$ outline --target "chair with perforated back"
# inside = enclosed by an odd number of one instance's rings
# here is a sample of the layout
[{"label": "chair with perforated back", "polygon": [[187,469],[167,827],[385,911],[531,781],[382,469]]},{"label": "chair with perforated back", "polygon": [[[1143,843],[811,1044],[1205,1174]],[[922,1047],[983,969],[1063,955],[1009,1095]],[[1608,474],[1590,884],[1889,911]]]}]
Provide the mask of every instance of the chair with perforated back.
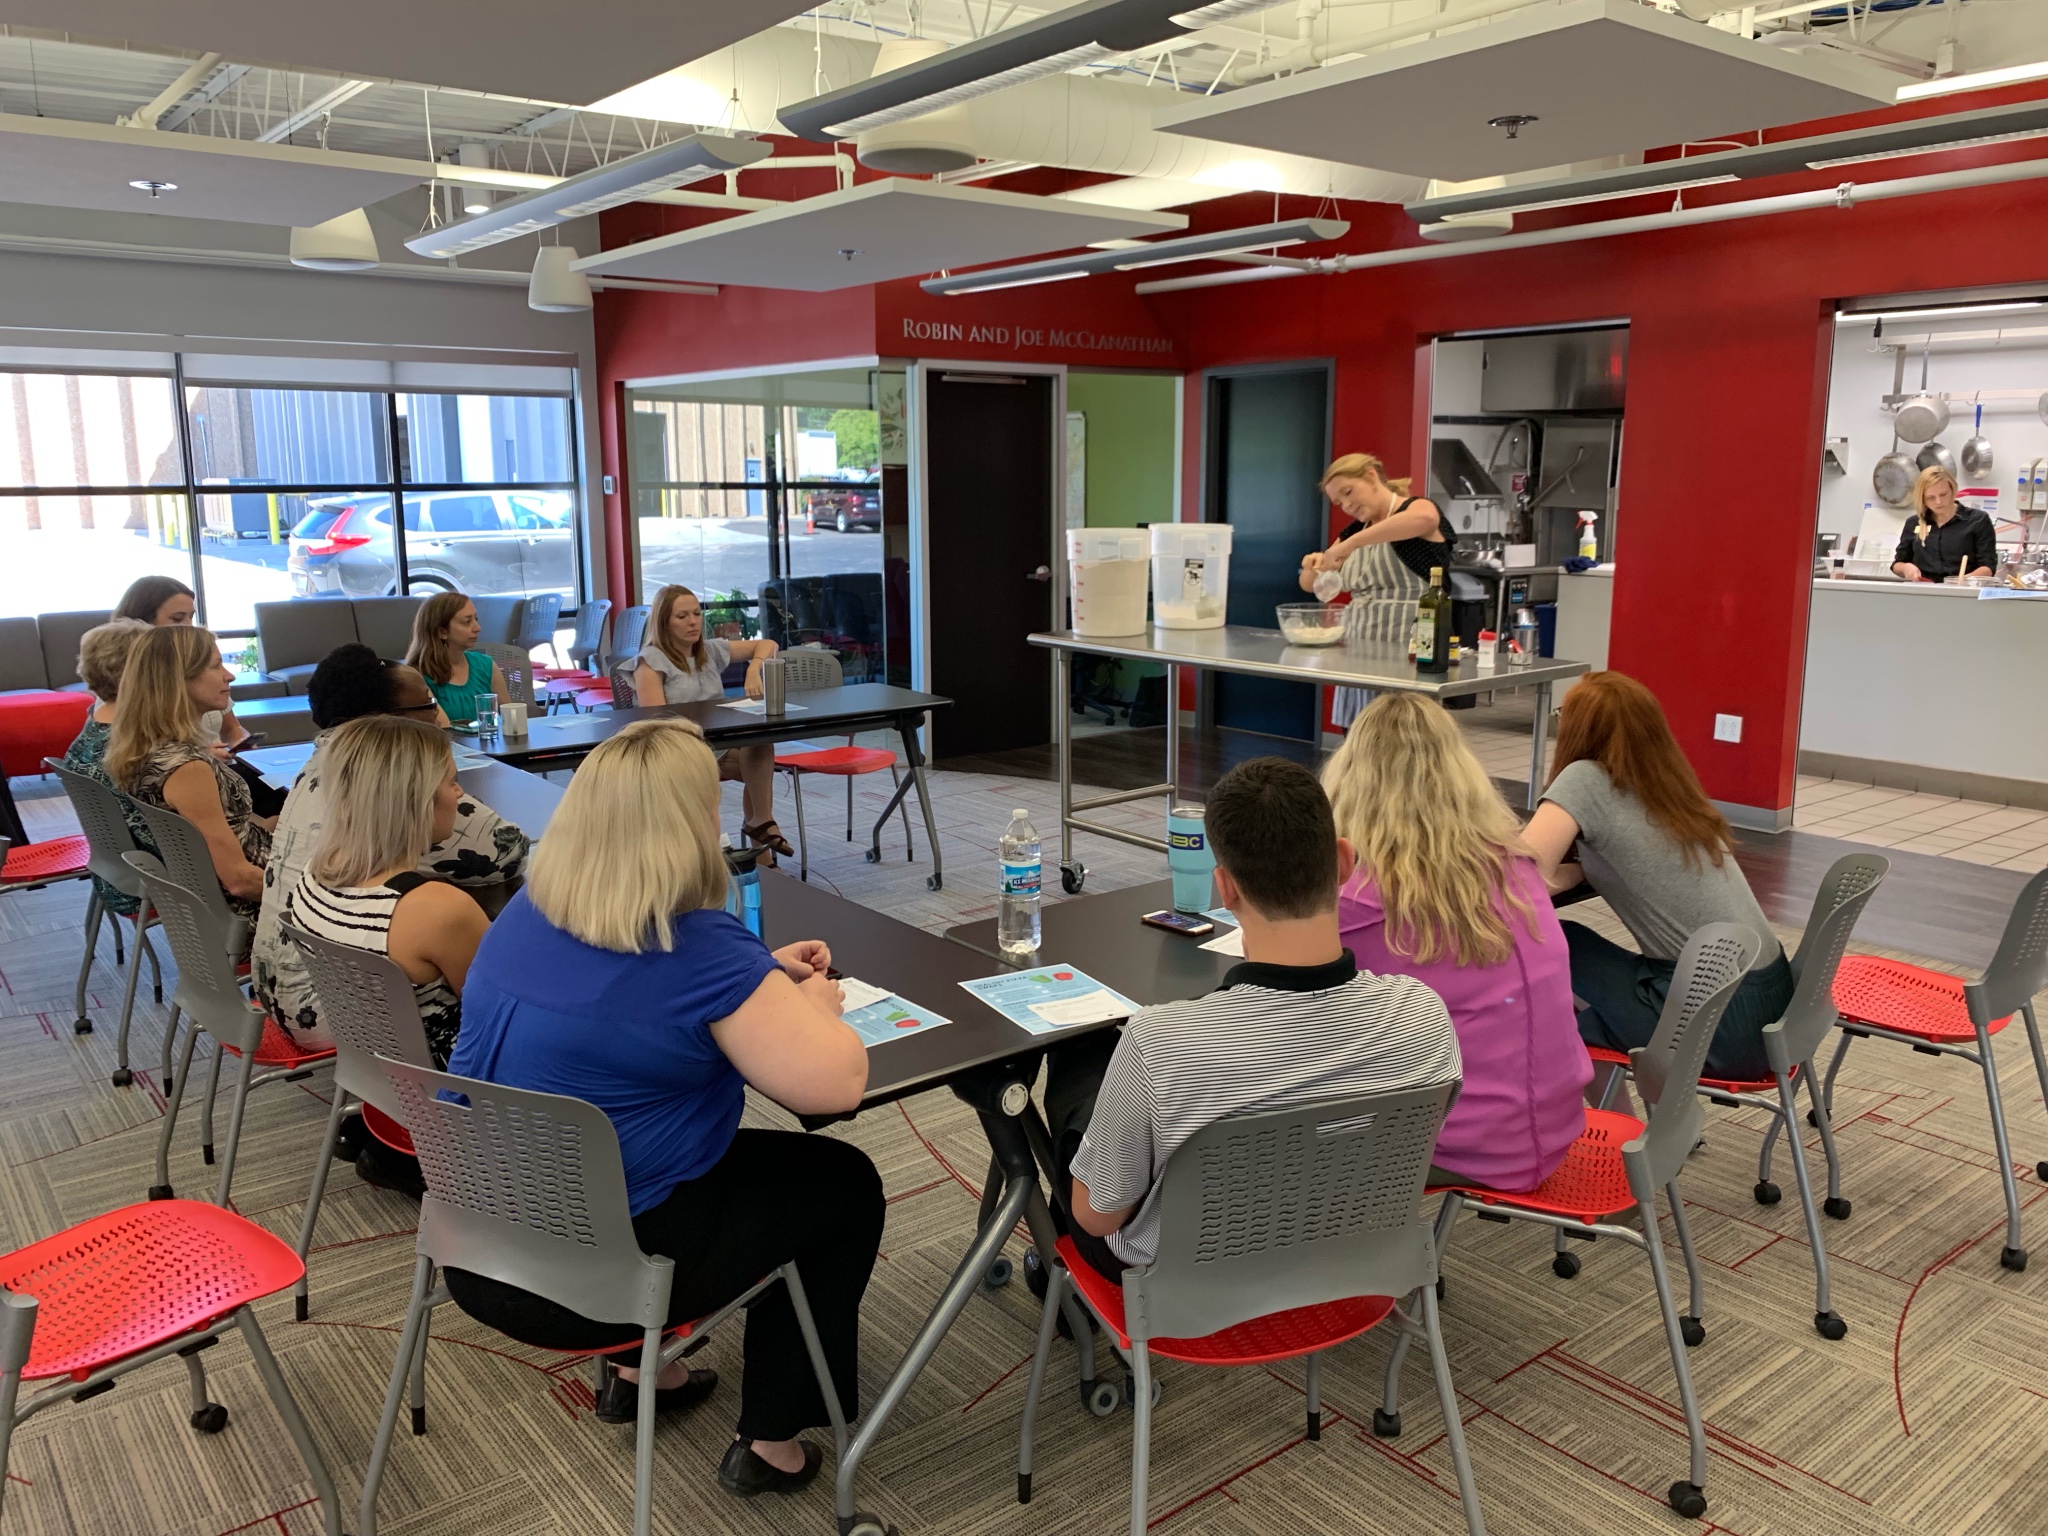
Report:
[{"label": "chair with perforated back", "polygon": [[[1786,1134],[1816,1272],[1814,1326],[1823,1337],[1837,1341],[1846,1335],[1847,1323],[1833,1310],[1821,1212],[1838,1221],[1849,1218],[1852,1204],[1840,1196],[1840,1167],[1831,1124],[1813,1059],[1838,1022],[1832,990],[1854,925],[1890,869],[1890,860],[1876,853],[1856,853],[1838,860],[1823,877],[1797,951],[1789,961],[1797,983],[1784,1015],[1761,1032],[1773,1076],[1757,1079],[1701,1078],[1696,1091],[1708,1101],[1725,1107],[1761,1109],[1773,1117],[1761,1146],[1754,1197],[1761,1205],[1777,1204],[1783,1194],[1772,1178],[1774,1150],[1781,1131]],[[1803,1080],[1813,1107],[1808,1119],[1820,1133],[1827,1173],[1827,1198],[1816,1207],[1796,1117],[1797,1086]],[[1559,1230],[1554,1268],[1566,1279],[1578,1272],[1578,1260],[1564,1251],[1564,1234]],[[1630,1059],[1623,1053],[1595,1047],[1588,1050],[1595,1061],[1626,1071]],[[1607,1094],[1620,1079],[1618,1072],[1607,1084]]]},{"label": "chair with perforated back", "polygon": [[[193,893],[205,908],[210,922],[218,923],[225,952],[239,974],[246,975],[252,932],[250,921],[232,909],[220,883],[203,835],[192,822],[172,810],[136,801],[134,805],[171,880]],[[173,1074],[172,1061],[180,1016],[174,993],[172,1012],[161,1043],[160,1080],[167,1090]],[[212,1094],[210,1085],[206,1109],[206,1141],[210,1144]]]},{"label": "chair with perforated back", "polygon": [[148,1190],[150,1200],[168,1200],[175,1194],[169,1176],[169,1152],[188,1082],[198,1034],[205,1031],[216,1041],[203,1109],[203,1158],[208,1165],[215,1163],[212,1112],[222,1059],[231,1053],[239,1058],[215,1202],[226,1206],[232,1181],[248,1094],[252,1088],[271,1082],[302,1080],[317,1066],[332,1061],[334,1051],[303,1052],[266,1013],[241,992],[222,917],[205,898],[171,876],[164,861],[136,851],[123,857],[139,874],[179,968],[173,1008],[188,1021],[175,1071],[170,1078],[156,1152],[155,1181]]},{"label": "chair with perforated back", "polygon": [[[854,778],[886,769],[894,786],[900,787],[895,750],[857,746],[851,734],[843,747],[776,752],[775,769],[789,774],[797,816],[799,837],[800,879],[808,879],[807,841],[802,781],[806,774],[843,777],[847,792],[847,841],[853,841]],[[785,665],[785,688],[790,693],[843,686],[843,672],[838,656],[827,650],[804,647],[780,652]],[[907,806],[900,799],[897,804],[905,829],[907,861],[915,858]]]},{"label": "chair with perforated back", "polygon": [[[1125,1271],[1120,1285],[1091,1269],[1070,1238],[1062,1238],[1049,1275],[1020,1433],[1018,1501],[1031,1501],[1034,1420],[1064,1292],[1071,1284],[1126,1360],[1135,1420],[1130,1531],[1145,1536],[1155,1356],[1210,1366],[1252,1365],[1305,1357],[1307,1438],[1321,1436],[1320,1366],[1322,1354],[1393,1317],[1404,1335],[1427,1340],[1460,1496],[1471,1536],[1484,1536],[1484,1524],[1462,1435],[1460,1411],[1440,1333],[1436,1294],[1437,1250],[1418,1202],[1452,1088],[1450,1084],[1226,1118],[1204,1128],[1173,1153],[1160,1176],[1157,1258],[1148,1266]],[[1102,1380],[1083,1388],[1098,1415],[1115,1411],[1115,1384]]]},{"label": "chair with perforated back", "polygon": [[[2025,1270],[2028,1254],[2022,1243],[2020,1206],[1991,1040],[2017,1015],[2023,1019],[2044,1101],[2048,1103],[2048,1068],[2032,997],[2048,986],[2048,869],[2031,877],[2019,894],[1989,966],[1974,981],[1875,956],[1853,956],[1842,962],[1832,991],[1842,1034],[1827,1072],[1822,1098],[1831,1110],[1835,1078],[1854,1038],[1876,1038],[1899,1042],[1928,1055],[1955,1055],[1978,1065],[1983,1076],[2007,1211],[2007,1232],[2000,1263],[2012,1272]],[[2048,1182],[2048,1159],[2036,1164],[2037,1175]]]},{"label": "chair with perforated back", "polygon": [[[128,1086],[134,1078],[127,1057],[135,994],[142,961],[146,955],[153,973],[155,1002],[162,1003],[161,969],[146,934],[156,918],[144,898],[140,878],[122,860],[122,854],[140,849],[118,794],[109,786],[69,768],[56,759],[45,759],[45,767],[59,778],[79,822],[87,848],[87,869],[96,880],[138,904],[129,920],[135,927],[135,942],[128,962],[116,1043],[117,1065],[110,1078],[115,1086]],[[84,955],[77,980],[75,1032],[90,1033],[93,1024],[86,1010],[86,989],[102,920],[109,920],[117,933],[121,915],[101,895],[97,884],[87,908]]]},{"label": "chair with perforated back", "polygon": [[[5,1501],[11,1435],[20,1422],[47,1409],[99,1395],[125,1374],[176,1355],[184,1361],[190,1389],[190,1424],[203,1435],[219,1434],[228,1426],[228,1408],[210,1400],[201,1354],[227,1332],[241,1332],[264,1386],[299,1453],[315,1490],[326,1536],[341,1536],[341,1508],[332,1478],[253,1313],[252,1304],[289,1286],[301,1266],[289,1247],[265,1229],[229,1211],[197,1202],[174,1200],[119,1208],[0,1257],[0,1503]],[[49,1383],[23,1403],[18,1396],[23,1382]],[[147,1400],[128,1409],[148,1418]]]},{"label": "chair with perforated back", "polygon": [[645,643],[645,633],[651,610],[651,605],[641,604],[630,606],[620,611],[613,625],[612,646],[609,656],[611,662],[631,661],[637,658]]},{"label": "chair with perforated back", "polygon": [[532,707],[534,701],[534,671],[531,659],[525,650],[514,646],[494,644],[480,644],[477,648],[490,657],[498,687],[499,703],[516,702]]},{"label": "chair with perforated back", "polygon": [[635,671],[638,664],[636,660],[620,660],[613,663],[609,670],[609,701],[614,709],[634,709],[638,704]]},{"label": "chair with perforated back", "polygon": [[548,646],[553,655],[562,604],[562,594],[556,591],[529,596],[523,600],[518,630],[511,643],[525,654],[541,646]]},{"label": "chair with perforated back", "polygon": [[[632,1226],[617,1135],[603,1111],[580,1099],[504,1087],[387,1060],[381,1062],[415,1146],[428,1188],[421,1204],[412,1290],[363,1487],[359,1536],[374,1536],[377,1495],[409,1376],[414,1435],[425,1433],[425,1363],[431,1311],[451,1299],[435,1270],[453,1267],[519,1287],[596,1322],[637,1330],[641,1381],[651,1384],[668,1364],[700,1349],[712,1330],[776,1283],[786,1284],[842,1456],[847,1442],[840,1406],[795,1263],[783,1265],[717,1311],[673,1329],[667,1323],[674,1260],[641,1252]],[[655,1392],[638,1392],[634,1536],[651,1530]]]},{"label": "chair with perforated back", "polygon": [[[1631,1052],[1630,1067],[1648,1110],[1648,1123],[1618,1112],[1589,1108],[1586,1127],[1557,1169],[1532,1192],[1510,1193],[1473,1185],[1446,1186],[1435,1228],[1439,1251],[1467,1203],[1486,1218],[1525,1220],[1583,1234],[1613,1236],[1643,1249],[1649,1262],[1690,1442],[1689,1477],[1671,1485],[1666,1496],[1676,1512],[1695,1519],[1705,1512],[1706,1441],[1684,1352],[1704,1340],[1702,1281],[1677,1182],[1702,1130],[1705,1115],[1697,1091],[1700,1073],[1721,1014],[1762,950],[1762,938],[1748,927],[1712,923],[1693,934],[1681,954],[1650,1043]],[[1667,1275],[1656,1202],[1660,1188],[1667,1198],[1689,1277],[1689,1312],[1680,1319]],[[1374,1434],[1387,1439],[1401,1433],[1397,1386],[1405,1340],[1397,1340],[1388,1365],[1384,1405],[1374,1413]],[[1640,1232],[1613,1219],[1634,1210],[1642,1221]]]},{"label": "chair with perforated back", "polygon": [[581,709],[581,695],[599,686],[602,673],[591,669],[600,667],[608,616],[612,606],[606,598],[585,601],[578,609],[574,637],[567,649],[569,666],[536,667],[537,676],[545,683],[547,702],[567,701],[573,709]]},{"label": "chair with perforated back", "polygon": [[[333,1037],[335,1094],[322,1143],[316,1156],[310,1192],[296,1248],[302,1262],[310,1250],[341,1121],[353,1106],[360,1105],[369,1133],[402,1154],[415,1152],[393,1090],[377,1059],[384,1057],[427,1068],[434,1066],[412,985],[401,969],[388,958],[311,935],[286,922],[280,925],[284,941],[298,946],[302,954],[321,1023]],[[308,1317],[308,1279],[302,1274],[294,1290],[296,1317],[302,1321]]]}]

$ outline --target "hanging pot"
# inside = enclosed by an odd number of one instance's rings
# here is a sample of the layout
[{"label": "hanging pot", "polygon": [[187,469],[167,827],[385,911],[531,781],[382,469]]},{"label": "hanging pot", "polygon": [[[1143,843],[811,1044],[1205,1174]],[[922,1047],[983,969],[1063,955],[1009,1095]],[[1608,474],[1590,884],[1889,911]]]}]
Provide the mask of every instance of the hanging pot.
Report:
[{"label": "hanging pot", "polygon": [[1947,401],[1940,396],[1922,393],[1898,407],[1895,419],[1895,431],[1899,437],[1910,443],[1926,443],[1937,437],[1950,423],[1950,410]]},{"label": "hanging pot", "polygon": [[1896,436],[1892,451],[1880,458],[1874,466],[1872,478],[1873,489],[1879,500],[1888,506],[1897,507],[1909,505],[1917,472],[1914,461],[1899,451]]},{"label": "hanging pot", "polygon": [[1964,474],[1973,481],[1988,475],[1994,468],[1993,445],[1981,433],[1982,408],[1980,403],[1976,408],[1974,433],[1962,447],[1959,454],[1959,463]]},{"label": "hanging pot", "polygon": [[1916,457],[1915,462],[1921,471],[1937,467],[1944,471],[1952,481],[1956,479],[1956,462],[1952,453],[1939,441],[1926,444]]}]

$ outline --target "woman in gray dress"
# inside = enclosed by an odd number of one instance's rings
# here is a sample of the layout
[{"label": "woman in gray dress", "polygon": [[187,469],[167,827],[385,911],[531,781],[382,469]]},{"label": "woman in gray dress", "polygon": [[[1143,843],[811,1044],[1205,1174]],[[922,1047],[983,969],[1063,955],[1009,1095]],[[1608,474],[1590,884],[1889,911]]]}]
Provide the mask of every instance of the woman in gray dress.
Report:
[{"label": "woman in gray dress", "polygon": [[[1378,649],[1407,646],[1421,594],[1428,586],[1431,568],[1449,568],[1456,548],[1453,527],[1433,501],[1409,494],[1409,478],[1389,478],[1377,456],[1357,452],[1336,459],[1325,472],[1320,486],[1333,505],[1353,518],[1328,549],[1303,556],[1299,579],[1303,591],[1317,591],[1319,578],[1333,572],[1352,599],[1346,611],[1345,641]],[[1345,728],[1370,699],[1369,689],[1337,688],[1332,723]]]}]

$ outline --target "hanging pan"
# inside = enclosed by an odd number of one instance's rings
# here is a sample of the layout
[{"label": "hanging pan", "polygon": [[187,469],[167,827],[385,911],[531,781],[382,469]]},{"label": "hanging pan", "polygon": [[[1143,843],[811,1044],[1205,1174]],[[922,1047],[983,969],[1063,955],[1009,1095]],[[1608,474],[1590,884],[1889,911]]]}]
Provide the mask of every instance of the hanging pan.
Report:
[{"label": "hanging pan", "polygon": [[1981,432],[1982,406],[1977,404],[1973,434],[1962,446],[1958,458],[1963,474],[1974,482],[1992,473],[1994,466],[1993,446]]},{"label": "hanging pan", "polygon": [[1896,436],[1892,451],[1880,458],[1874,466],[1872,481],[1874,491],[1881,502],[1894,507],[1906,506],[1910,503],[1917,470],[1913,460],[1898,450],[1898,444]]},{"label": "hanging pan", "polygon": [[1936,441],[1923,446],[1914,461],[1920,471],[1938,467],[1945,472],[1953,482],[1956,478],[1956,460],[1943,443]]},{"label": "hanging pan", "polygon": [[1950,423],[1950,409],[1946,398],[1928,392],[1928,353],[1924,348],[1921,393],[1898,406],[1895,416],[1895,433],[1909,443],[1926,443],[1936,438]]}]

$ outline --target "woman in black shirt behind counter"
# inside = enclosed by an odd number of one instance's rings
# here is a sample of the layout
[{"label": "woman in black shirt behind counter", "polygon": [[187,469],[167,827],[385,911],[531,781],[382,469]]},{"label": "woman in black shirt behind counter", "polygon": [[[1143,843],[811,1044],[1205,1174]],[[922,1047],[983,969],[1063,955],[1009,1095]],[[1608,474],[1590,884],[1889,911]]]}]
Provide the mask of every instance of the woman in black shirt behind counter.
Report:
[{"label": "woman in black shirt behind counter", "polygon": [[1893,572],[1908,582],[1940,582],[1964,575],[1992,576],[1997,564],[1995,529],[1987,514],[1958,504],[1956,483],[1947,470],[1933,465],[1920,473],[1913,489],[1917,517],[1904,527],[1894,555]]}]

